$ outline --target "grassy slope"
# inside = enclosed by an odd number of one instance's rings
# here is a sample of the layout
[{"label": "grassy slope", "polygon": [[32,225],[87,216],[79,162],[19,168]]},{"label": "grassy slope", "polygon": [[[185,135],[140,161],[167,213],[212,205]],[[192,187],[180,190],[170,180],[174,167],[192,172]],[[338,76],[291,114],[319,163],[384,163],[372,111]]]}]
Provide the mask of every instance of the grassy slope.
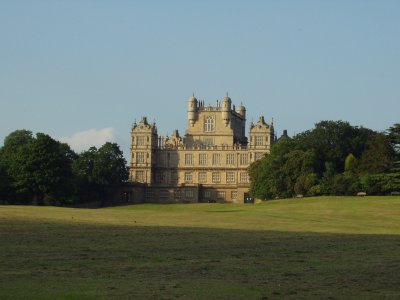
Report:
[{"label": "grassy slope", "polygon": [[400,297],[400,197],[339,197],[273,201],[257,205],[231,205],[209,204],[179,205],[137,205],[93,210],[46,207],[0,206],[0,299],[56,299],[191,298],[294,298],[356,298],[363,299],[384,297],[396,299]]}]

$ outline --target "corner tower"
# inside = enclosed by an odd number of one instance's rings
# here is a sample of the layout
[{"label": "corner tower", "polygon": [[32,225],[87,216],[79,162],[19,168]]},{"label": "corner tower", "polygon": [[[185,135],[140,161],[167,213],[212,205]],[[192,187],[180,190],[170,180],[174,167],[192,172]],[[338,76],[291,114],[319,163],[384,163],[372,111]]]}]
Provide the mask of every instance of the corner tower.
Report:
[{"label": "corner tower", "polygon": [[154,180],[153,169],[156,163],[156,157],[155,152],[158,147],[158,137],[156,123],[149,124],[146,117],[143,117],[137,125],[136,122],[132,125],[131,136],[131,153],[130,176],[130,180],[133,182],[152,184]]},{"label": "corner tower", "polygon": [[271,123],[270,125],[266,123],[263,116],[261,116],[256,124],[251,123],[250,128],[250,147],[253,149],[270,149],[270,147],[274,142],[275,141],[273,124]]}]

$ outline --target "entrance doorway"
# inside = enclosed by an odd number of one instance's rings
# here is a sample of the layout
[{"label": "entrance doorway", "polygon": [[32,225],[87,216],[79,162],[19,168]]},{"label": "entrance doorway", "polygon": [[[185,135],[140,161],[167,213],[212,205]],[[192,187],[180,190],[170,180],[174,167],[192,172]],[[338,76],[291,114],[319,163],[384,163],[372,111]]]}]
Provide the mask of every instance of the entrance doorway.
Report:
[{"label": "entrance doorway", "polygon": [[244,193],[244,202],[245,204],[249,204],[254,203],[254,201],[252,197],[251,197],[249,193]]}]

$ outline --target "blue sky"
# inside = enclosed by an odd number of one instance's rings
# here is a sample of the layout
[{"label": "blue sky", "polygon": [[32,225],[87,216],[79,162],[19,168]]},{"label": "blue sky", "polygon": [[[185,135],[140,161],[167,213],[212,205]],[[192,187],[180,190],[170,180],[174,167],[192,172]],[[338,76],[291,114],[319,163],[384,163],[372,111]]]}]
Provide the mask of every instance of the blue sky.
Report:
[{"label": "blue sky", "polygon": [[6,135],[17,129],[29,129],[35,132],[45,132],[57,139],[68,141],[77,150],[85,149],[89,143],[98,145],[108,139],[119,143],[127,156],[131,123],[145,115],[152,121],[156,121],[160,134],[170,134],[175,127],[183,134],[186,127],[186,112],[187,100],[194,91],[197,98],[213,104],[228,92],[235,104],[243,103],[247,109],[248,122],[262,115],[269,121],[273,118],[279,136],[284,128],[291,135],[311,128],[319,120],[346,120],[352,124],[382,131],[400,120],[400,1],[172,1],[37,0],[33,1],[1,0],[0,5],[0,146]]}]

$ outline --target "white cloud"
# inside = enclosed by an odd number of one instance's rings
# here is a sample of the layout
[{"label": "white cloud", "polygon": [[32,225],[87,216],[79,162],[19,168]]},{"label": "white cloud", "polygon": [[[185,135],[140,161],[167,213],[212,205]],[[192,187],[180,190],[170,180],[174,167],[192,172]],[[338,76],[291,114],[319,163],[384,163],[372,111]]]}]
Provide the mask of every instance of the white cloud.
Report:
[{"label": "white cloud", "polygon": [[93,146],[97,147],[101,147],[104,143],[109,142],[115,142],[115,134],[113,128],[105,128],[97,130],[95,129],[91,129],[84,131],[78,132],[68,137],[61,137],[59,140],[68,144],[69,144],[72,149],[77,152],[81,152],[87,150]]}]

